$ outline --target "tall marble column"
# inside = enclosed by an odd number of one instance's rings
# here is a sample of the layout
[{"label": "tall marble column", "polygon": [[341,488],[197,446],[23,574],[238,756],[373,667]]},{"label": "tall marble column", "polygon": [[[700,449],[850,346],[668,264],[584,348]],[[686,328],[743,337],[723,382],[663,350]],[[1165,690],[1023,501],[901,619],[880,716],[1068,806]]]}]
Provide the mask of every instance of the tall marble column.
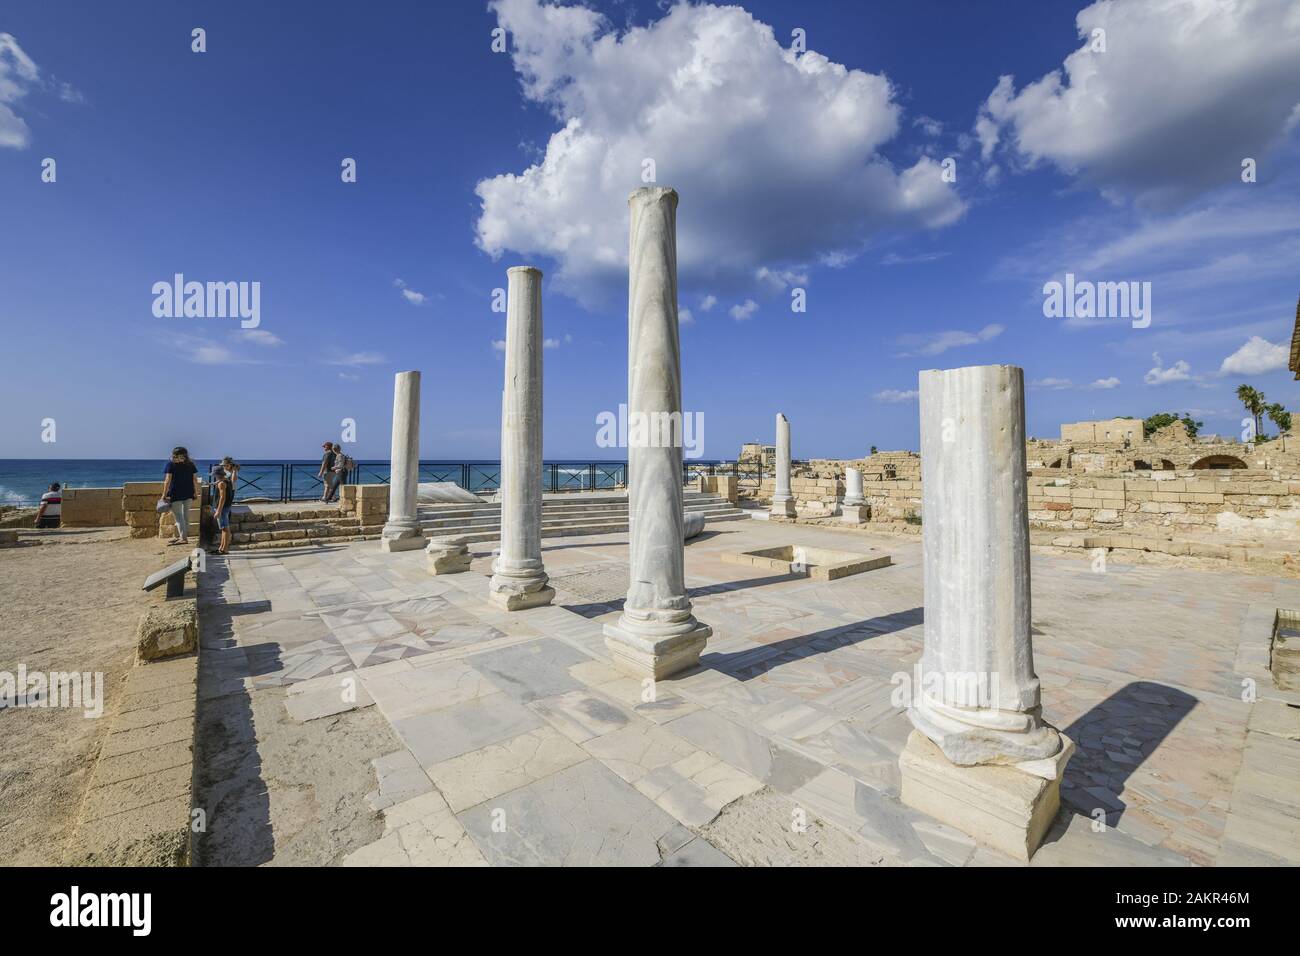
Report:
[{"label": "tall marble column", "polygon": [[507,321],[501,443],[501,529],[500,552],[493,565],[488,597],[492,603],[511,611],[550,604],[555,592],[549,585],[541,554],[543,423],[543,330],[540,269],[519,265],[508,270]]},{"label": "tall marble column", "polygon": [[1012,366],[984,366],[920,372],[924,579],[924,647],[913,685],[909,716],[916,729],[902,755],[904,801],[1023,859],[1033,852],[1059,804],[1059,778],[1073,745],[1041,717],[1039,681],[1034,670],[1031,637],[1030,565],[1022,369]]},{"label": "tall marble column", "polygon": [[[630,428],[630,436],[642,435],[646,440],[629,440],[628,455],[630,585],[619,621],[604,626],[605,641],[616,665],[635,676],[659,679],[696,664],[712,629],[694,619],[684,581],[683,486],[681,428],[675,429],[672,441],[664,441],[658,428]],[[675,220],[678,194],[667,187],[642,187],[629,196],[630,218],[628,349],[628,422],[681,421],[681,382],[678,319]]]},{"label": "tall marble column", "polygon": [[788,419],[781,412],[776,415],[776,466],[775,487],[769,514],[780,516],[794,517],[797,513],[794,499],[791,493],[791,460],[790,427]]},{"label": "tall marble column", "polygon": [[381,549],[387,551],[402,551],[422,548],[426,545],[418,521],[416,504],[418,484],[420,398],[420,371],[404,371],[395,375],[390,478],[389,514],[381,536]]}]

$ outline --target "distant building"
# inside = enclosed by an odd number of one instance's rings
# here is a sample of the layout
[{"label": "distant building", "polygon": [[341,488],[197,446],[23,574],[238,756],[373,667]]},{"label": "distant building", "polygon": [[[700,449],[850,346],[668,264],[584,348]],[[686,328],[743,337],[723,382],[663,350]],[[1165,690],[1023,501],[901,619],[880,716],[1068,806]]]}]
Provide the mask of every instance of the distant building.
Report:
[{"label": "distant building", "polygon": [[775,445],[752,442],[742,443],[739,461],[755,461],[760,462],[765,466],[771,466],[775,462],[776,452]]},{"label": "distant building", "polygon": [[1114,419],[1061,424],[1061,442],[1096,443],[1137,444],[1144,441],[1143,422],[1137,419],[1118,418]]}]

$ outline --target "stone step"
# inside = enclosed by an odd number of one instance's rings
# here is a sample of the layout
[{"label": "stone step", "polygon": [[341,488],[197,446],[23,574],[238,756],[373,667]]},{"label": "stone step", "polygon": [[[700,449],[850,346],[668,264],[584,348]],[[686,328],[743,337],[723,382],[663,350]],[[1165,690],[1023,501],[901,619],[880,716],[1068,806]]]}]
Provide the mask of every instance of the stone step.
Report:
[{"label": "stone step", "polygon": [[[573,518],[557,520],[542,520],[542,538],[558,536],[624,531],[628,528],[627,514],[617,516]],[[463,537],[469,542],[495,541],[500,539],[500,522],[491,524],[430,527],[427,523],[421,523],[426,537]],[[731,508],[705,512],[706,522],[749,518],[749,513],[739,509]]]},{"label": "stone step", "polygon": [[[424,517],[419,521],[422,528],[442,534],[448,533],[445,529],[462,528],[479,530],[500,525],[500,514],[478,515],[470,517]],[[577,520],[602,520],[626,522],[628,512],[626,507],[621,509],[596,512],[580,512],[558,514],[544,510],[542,517],[543,528],[558,522]],[[719,504],[695,505],[688,506],[684,510],[691,513],[704,513],[707,520],[714,516],[739,510],[724,502]]]},{"label": "stone step", "polygon": [[[364,533],[359,526],[339,527],[328,525],[317,525],[275,530],[258,529],[252,530],[239,530],[232,527],[232,542],[237,543],[250,543],[270,541],[306,540],[324,538],[343,538]],[[379,529],[375,528],[375,533],[378,534]]]},{"label": "stone step", "polygon": [[232,517],[231,526],[234,531],[252,532],[267,531],[271,532],[325,527],[357,530],[361,527],[359,520],[354,517],[336,517],[332,519],[285,519],[270,521],[240,521]]}]

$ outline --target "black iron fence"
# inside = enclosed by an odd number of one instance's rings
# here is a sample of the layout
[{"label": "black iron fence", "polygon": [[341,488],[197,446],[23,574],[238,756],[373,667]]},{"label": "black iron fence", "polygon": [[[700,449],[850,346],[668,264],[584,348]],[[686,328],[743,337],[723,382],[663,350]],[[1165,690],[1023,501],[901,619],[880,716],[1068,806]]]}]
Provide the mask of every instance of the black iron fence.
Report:
[{"label": "black iron fence", "polygon": [[[235,500],[246,501],[261,499],[271,501],[313,500],[324,496],[324,486],[319,464],[304,462],[246,462],[241,465],[235,492]],[[627,483],[627,461],[571,461],[545,462],[539,478],[544,492],[582,492],[624,489]],[[451,482],[476,494],[490,494],[500,489],[500,463],[496,461],[420,461],[419,482]],[[765,475],[773,474],[770,465],[766,471],[758,461],[708,461],[688,460],[683,462],[683,483],[692,484],[701,476],[728,476],[736,478],[739,489],[757,490]],[[392,475],[389,461],[358,461],[343,479],[345,484],[388,484]]]}]

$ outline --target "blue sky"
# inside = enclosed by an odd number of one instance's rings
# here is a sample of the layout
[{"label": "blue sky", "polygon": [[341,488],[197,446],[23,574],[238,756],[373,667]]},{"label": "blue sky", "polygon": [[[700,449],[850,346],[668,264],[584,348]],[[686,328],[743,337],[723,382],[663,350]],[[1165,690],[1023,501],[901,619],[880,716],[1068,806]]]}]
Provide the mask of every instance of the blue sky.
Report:
[{"label": "blue sky", "polygon": [[[307,457],[349,417],[357,422],[356,458],[388,457],[393,372],[416,367],[424,373],[423,458],[496,458],[504,319],[490,304],[510,265],[536,264],[545,274],[546,457],[623,457],[596,445],[596,415],[626,400],[626,194],[642,183],[643,159],[654,158],[658,183],[678,188],[684,408],[704,414],[704,458],[733,458],[743,440],[772,440],[774,413],[788,414],[796,457],[836,457],[917,445],[916,372],[926,368],[1010,362],[1026,368],[1029,434],[1055,437],[1060,421],[1190,410],[1212,431],[1237,434],[1243,413],[1232,392],[1245,381],[1295,409],[1300,389],[1284,367],[1300,279],[1300,8],[1287,0],[1121,0],[1093,6],[1060,2],[748,3],[742,7],[624,3],[555,7],[534,1],[342,4],[50,3],[9,0],[0,22],[0,457],[157,457],[179,442],[196,454],[257,460]],[[155,318],[151,287],[178,272],[193,280],[261,282],[261,325],[250,334],[231,318]],[[1043,285],[1069,272],[1088,282],[1151,282],[1151,324],[1045,317]],[[343,158],[357,159],[357,183],[340,181]],[[805,289],[807,312],[790,311],[792,289]],[[207,52],[191,51],[193,28],[206,29]],[[55,419],[57,442],[41,442],[43,419]],[[507,52],[490,49],[495,27],[506,29]],[[1242,182],[1242,159],[1256,161],[1256,182]],[[56,160],[56,182],[41,182],[46,157]],[[789,50],[802,29],[807,53]]]}]

